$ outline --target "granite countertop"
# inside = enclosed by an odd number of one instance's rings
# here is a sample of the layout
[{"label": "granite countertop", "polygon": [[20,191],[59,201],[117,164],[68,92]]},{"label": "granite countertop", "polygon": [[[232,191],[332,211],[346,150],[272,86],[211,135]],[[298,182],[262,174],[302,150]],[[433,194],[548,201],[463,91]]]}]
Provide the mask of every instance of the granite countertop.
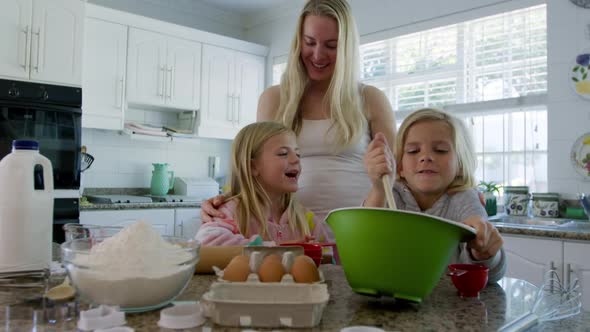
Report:
[{"label": "granite countertop", "polygon": [[581,220],[562,218],[544,218],[536,217],[532,218],[525,216],[509,216],[505,214],[497,214],[489,219],[502,234],[507,234],[542,237],[564,240],[573,240],[590,241],[590,223],[586,220]]},{"label": "granite countertop", "polygon": [[[460,298],[449,277],[443,276],[440,282],[430,295],[420,304],[394,301],[390,299],[378,299],[367,297],[353,293],[347,283],[341,266],[323,265],[321,269],[328,285],[330,300],[324,311],[320,324],[312,330],[337,331],[346,326],[361,325],[376,326],[386,330],[407,331],[426,330],[441,331],[476,330],[495,331],[501,326],[531,309],[537,288],[528,282],[518,279],[504,278],[498,284],[490,285],[480,293],[479,298]],[[34,308],[31,304],[15,303],[17,298],[22,298],[23,290],[0,289],[0,325],[9,330],[64,331],[74,331],[77,319],[50,324],[44,323],[42,310]],[[554,331],[558,330],[579,331],[587,330],[590,325],[590,312],[583,312],[577,316],[559,321],[544,323],[533,328],[533,331]],[[165,331],[158,327],[159,310],[137,314],[126,314],[127,325],[138,331]],[[177,301],[198,300],[214,280],[215,275],[195,275],[186,289],[179,297]],[[210,321],[202,327],[184,331],[240,331],[243,329],[214,326]],[[305,331],[303,328],[292,331]]]}]

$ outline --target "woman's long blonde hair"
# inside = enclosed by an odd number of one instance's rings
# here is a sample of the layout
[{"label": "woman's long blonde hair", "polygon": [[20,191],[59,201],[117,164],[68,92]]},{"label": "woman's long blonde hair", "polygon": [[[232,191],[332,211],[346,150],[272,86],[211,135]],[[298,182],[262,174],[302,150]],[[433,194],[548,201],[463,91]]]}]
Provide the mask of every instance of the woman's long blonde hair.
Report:
[{"label": "woman's long blonde hair", "polygon": [[[398,137],[395,141],[395,155],[397,165],[401,165],[404,151],[404,147],[409,129],[415,124],[420,122],[437,121],[441,121],[447,124],[451,128],[453,149],[456,151],[459,167],[459,172],[449,186],[447,192],[456,192],[461,191],[475,187],[475,178],[476,160],[472,138],[462,120],[452,115],[437,109],[431,108],[424,108],[412,113],[404,120],[399,129]],[[405,182],[405,180],[399,176],[398,172],[397,178]]]},{"label": "woman's long blonde hair", "polygon": [[280,103],[275,119],[299,135],[302,125],[302,116],[301,105],[302,97],[308,85],[309,81],[305,67],[301,59],[301,51],[303,24],[306,17],[310,15],[328,17],[334,19],[338,25],[338,38],[336,63],[329,87],[324,98],[324,103],[330,106],[331,128],[335,130],[335,142],[338,147],[345,147],[358,141],[362,135],[367,121],[363,109],[363,102],[360,91],[361,87],[359,79],[360,71],[359,38],[355,22],[352,17],[350,7],[345,0],[308,0],[299,17],[294,38],[291,47],[286,70],[281,79],[280,90]]},{"label": "woman's long blonde hair", "polygon": [[[246,126],[238,133],[232,145],[232,164],[230,190],[230,195],[237,200],[237,214],[240,233],[249,237],[249,222],[252,218],[257,221],[262,232],[261,236],[267,240],[267,221],[269,216],[267,211],[270,211],[270,198],[258,180],[253,174],[252,169],[253,161],[260,156],[265,142],[272,137],[282,134],[295,135],[292,131],[280,123],[272,122],[258,122]],[[305,217],[305,208],[296,200],[295,193],[284,193],[281,202],[281,209],[287,212],[288,221],[292,231],[298,230],[304,235],[310,235],[310,229]]]}]

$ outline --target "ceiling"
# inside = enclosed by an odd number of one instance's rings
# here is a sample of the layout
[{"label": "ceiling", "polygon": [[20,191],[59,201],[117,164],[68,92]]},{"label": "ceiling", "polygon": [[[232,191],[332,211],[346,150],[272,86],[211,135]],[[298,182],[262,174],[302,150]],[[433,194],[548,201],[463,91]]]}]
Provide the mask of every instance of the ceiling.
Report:
[{"label": "ceiling", "polygon": [[193,1],[217,8],[221,10],[228,11],[238,14],[243,15],[252,15],[258,12],[266,10],[283,6],[294,1],[292,0],[193,0]]}]

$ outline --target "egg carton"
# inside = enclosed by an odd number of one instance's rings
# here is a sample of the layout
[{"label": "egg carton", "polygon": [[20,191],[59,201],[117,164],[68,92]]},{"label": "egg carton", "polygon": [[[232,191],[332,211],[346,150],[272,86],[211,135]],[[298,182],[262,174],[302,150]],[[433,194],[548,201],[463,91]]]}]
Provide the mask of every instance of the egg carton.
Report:
[{"label": "egg carton", "polygon": [[329,295],[326,284],[266,283],[234,282],[215,282],[203,296],[200,302],[204,315],[210,318],[215,324],[234,327],[279,328],[283,327],[296,328],[309,328],[318,325],[321,320],[323,311],[329,300]]},{"label": "egg carton", "polygon": [[[304,250],[302,247],[292,246],[278,247],[255,246],[243,247],[242,255],[249,257],[250,274],[245,282],[234,282],[223,279],[223,270],[213,265],[213,269],[218,278],[217,281],[221,283],[261,283],[260,279],[257,272],[262,262],[266,256],[276,254],[282,257],[282,264],[286,272],[279,283],[295,283],[294,279],[290,272],[295,258],[296,257],[304,254]],[[314,283],[326,283],[322,271],[319,271],[319,281]]]}]

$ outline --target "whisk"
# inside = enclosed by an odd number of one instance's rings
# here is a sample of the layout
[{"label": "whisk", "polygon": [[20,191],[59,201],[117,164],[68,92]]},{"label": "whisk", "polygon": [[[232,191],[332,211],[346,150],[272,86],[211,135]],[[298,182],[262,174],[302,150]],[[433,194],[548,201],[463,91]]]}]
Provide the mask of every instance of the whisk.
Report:
[{"label": "whisk", "polygon": [[81,155],[81,169],[80,171],[82,172],[88,169],[92,164],[94,160],[94,157],[88,153],[82,152]]},{"label": "whisk", "polygon": [[533,307],[530,311],[501,327],[499,331],[505,332],[522,331],[542,322],[558,320],[570,317],[580,313],[581,307],[581,292],[577,277],[572,284],[566,287],[562,284],[560,278],[555,270],[551,270],[546,274],[543,285],[537,292]]}]

